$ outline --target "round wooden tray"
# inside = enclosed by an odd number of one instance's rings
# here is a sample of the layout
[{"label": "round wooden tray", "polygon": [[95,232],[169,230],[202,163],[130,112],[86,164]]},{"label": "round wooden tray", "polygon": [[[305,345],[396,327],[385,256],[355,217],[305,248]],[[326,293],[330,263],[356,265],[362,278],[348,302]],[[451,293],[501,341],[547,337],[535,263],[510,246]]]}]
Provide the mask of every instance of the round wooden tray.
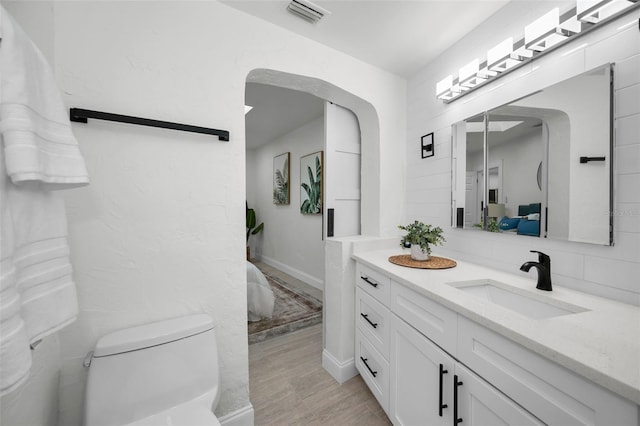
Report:
[{"label": "round wooden tray", "polygon": [[423,269],[445,269],[454,267],[458,264],[453,260],[446,258],[435,256],[430,256],[430,259],[425,261],[417,261],[412,259],[410,253],[405,255],[398,255],[389,257],[389,262],[402,266]]}]

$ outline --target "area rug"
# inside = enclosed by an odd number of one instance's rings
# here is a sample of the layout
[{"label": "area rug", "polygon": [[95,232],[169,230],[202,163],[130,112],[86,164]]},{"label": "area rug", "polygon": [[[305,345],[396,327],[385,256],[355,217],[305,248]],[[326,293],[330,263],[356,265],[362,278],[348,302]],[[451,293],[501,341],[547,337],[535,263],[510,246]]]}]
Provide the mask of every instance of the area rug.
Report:
[{"label": "area rug", "polygon": [[264,273],[274,293],[275,298],[273,318],[248,323],[249,344],[259,342],[263,340],[284,334],[306,327],[320,323],[322,320],[322,303],[312,296],[305,293],[300,290],[292,288],[279,278]]}]

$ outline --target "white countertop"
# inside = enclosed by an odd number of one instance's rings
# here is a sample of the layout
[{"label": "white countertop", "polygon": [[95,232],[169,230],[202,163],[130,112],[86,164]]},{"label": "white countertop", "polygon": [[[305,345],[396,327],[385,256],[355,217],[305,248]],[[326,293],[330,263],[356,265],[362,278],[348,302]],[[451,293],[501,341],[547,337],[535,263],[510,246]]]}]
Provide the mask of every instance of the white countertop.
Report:
[{"label": "white countertop", "polygon": [[[555,286],[551,292],[536,290],[536,280],[520,275],[500,271],[455,259],[458,265],[452,269],[436,270],[408,268],[390,263],[387,259],[393,255],[409,253],[399,248],[356,253],[352,257],[359,262],[389,276],[395,281],[518,343],[525,347],[640,405],[640,308],[565,288]],[[488,279],[508,284],[531,293],[535,299],[554,299],[555,303],[567,303],[581,307],[588,311],[542,319],[531,319],[513,311],[475,297],[446,283]]]}]

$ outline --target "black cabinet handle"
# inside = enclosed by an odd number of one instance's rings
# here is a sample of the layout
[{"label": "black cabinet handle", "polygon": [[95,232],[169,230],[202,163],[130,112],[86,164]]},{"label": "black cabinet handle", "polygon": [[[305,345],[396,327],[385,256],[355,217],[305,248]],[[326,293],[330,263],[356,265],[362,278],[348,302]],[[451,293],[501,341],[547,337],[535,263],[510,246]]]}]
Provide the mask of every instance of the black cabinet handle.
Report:
[{"label": "black cabinet handle", "polygon": [[447,404],[443,404],[443,375],[448,373],[448,370],[444,369],[444,365],[443,364],[439,364],[439,416],[442,417],[443,415],[443,409],[448,407],[448,405]]},{"label": "black cabinet handle", "polygon": [[373,376],[374,377],[376,377],[377,373],[377,372],[372,370],[370,366],[368,364],[366,359],[361,356],[360,358],[369,371]]},{"label": "black cabinet handle", "polygon": [[373,328],[377,328],[378,323],[374,323],[368,318],[368,314],[366,314],[360,313],[360,314]]},{"label": "black cabinet handle", "polygon": [[378,285],[378,283],[370,280],[369,279],[367,276],[361,276],[362,281],[363,280],[374,287],[377,287]]},{"label": "black cabinet handle", "polygon": [[603,156],[599,157],[593,157],[581,156],[580,159],[580,163],[583,164],[593,161],[605,161],[606,157]]},{"label": "black cabinet handle", "polygon": [[458,376],[454,374],[454,396],[453,419],[453,426],[455,426],[459,423],[463,423],[463,419],[459,418],[458,417],[458,387],[464,384],[463,383],[463,382],[458,380]]}]

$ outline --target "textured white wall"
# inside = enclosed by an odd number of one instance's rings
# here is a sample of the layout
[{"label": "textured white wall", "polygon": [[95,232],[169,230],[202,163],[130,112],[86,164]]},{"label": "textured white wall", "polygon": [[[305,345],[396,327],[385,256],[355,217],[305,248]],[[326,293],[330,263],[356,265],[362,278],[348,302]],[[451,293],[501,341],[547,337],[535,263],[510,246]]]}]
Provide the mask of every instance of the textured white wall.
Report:
[{"label": "textured white wall", "polygon": [[53,426],[57,425],[58,403],[58,390],[61,367],[61,355],[58,333],[45,338],[32,354],[32,365],[29,379],[16,390],[0,399],[0,424],[10,426],[44,425]]},{"label": "textured white wall", "polygon": [[[322,288],[324,279],[324,242],[322,238],[322,215],[304,215],[300,213],[300,158],[304,156],[324,149],[324,116],[320,117],[255,150],[247,152],[247,156],[252,158],[253,170],[247,170],[247,189],[254,194],[252,207],[256,209],[259,221],[264,221],[265,227],[259,238],[252,237],[252,254],[266,262],[282,268],[284,266],[287,272],[292,272],[300,279],[318,288]],[[290,151],[290,205],[273,205],[273,157]]]},{"label": "textured white wall", "polygon": [[[34,29],[43,21],[48,33],[39,39],[51,55],[67,105],[231,130],[231,141],[227,143],[208,136],[97,121],[74,126],[92,178],[91,186],[71,192],[66,196],[72,252],[81,311],[79,320],[60,334],[62,362],[59,424],[80,425],[86,374],[81,360],[104,333],[154,320],[196,312],[207,312],[218,322],[222,393],[217,412],[221,416],[249,406],[248,390],[244,248],[245,157],[243,101],[246,78],[253,69],[268,68],[322,80],[352,94],[374,107],[379,123],[381,146],[368,146],[365,178],[370,182],[367,198],[371,200],[392,199],[391,206],[379,209],[374,234],[393,227],[402,199],[403,177],[396,173],[404,161],[398,146],[404,138],[406,80],[215,2],[144,1],[140,2],[62,2],[45,5],[53,10],[51,20],[41,21],[43,12],[25,3],[18,18]],[[52,388],[38,385],[44,379],[55,384],[61,358],[53,356],[45,362],[47,371],[34,371],[32,381],[22,389],[13,418],[32,423],[56,423],[51,417],[51,402],[58,399]],[[46,353],[61,353],[59,348]]]},{"label": "textured white wall", "polygon": [[[566,2],[523,2],[511,3],[490,18],[438,59],[411,78],[408,85],[407,207],[405,220],[419,219],[447,227],[445,252],[454,257],[485,264],[500,269],[516,272],[523,261],[535,259],[529,249],[539,249],[551,255],[554,283],[634,304],[640,304],[640,289],[637,278],[640,273],[640,200],[637,189],[640,185],[640,41],[637,24],[640,11],[635,11],[533,62],[464,98],[447,105],[435,98],[435,86],[438,81],[509,36],[520,37],[525,26],[558,4],[562,7]],[[516,238],[488,233],[464,231],[450,228],[451,154],[451,124],[529,93],[594,68],[607,62],[616,62],[615,96],[616,100],[615,124],[616,138],[614,167],[615,177],[614,247],[528,238]],[[421,161],[417,147],[420,136],[435,130],[436,156]]]},{"label": "textured white wall", "polygon": [[53,2],[37,1],[1,0],[0,2],[11,15],[19,24],[42,53],[50,64],[54,64],[54,58],[55,54],[54,49],[54,35]]}]

